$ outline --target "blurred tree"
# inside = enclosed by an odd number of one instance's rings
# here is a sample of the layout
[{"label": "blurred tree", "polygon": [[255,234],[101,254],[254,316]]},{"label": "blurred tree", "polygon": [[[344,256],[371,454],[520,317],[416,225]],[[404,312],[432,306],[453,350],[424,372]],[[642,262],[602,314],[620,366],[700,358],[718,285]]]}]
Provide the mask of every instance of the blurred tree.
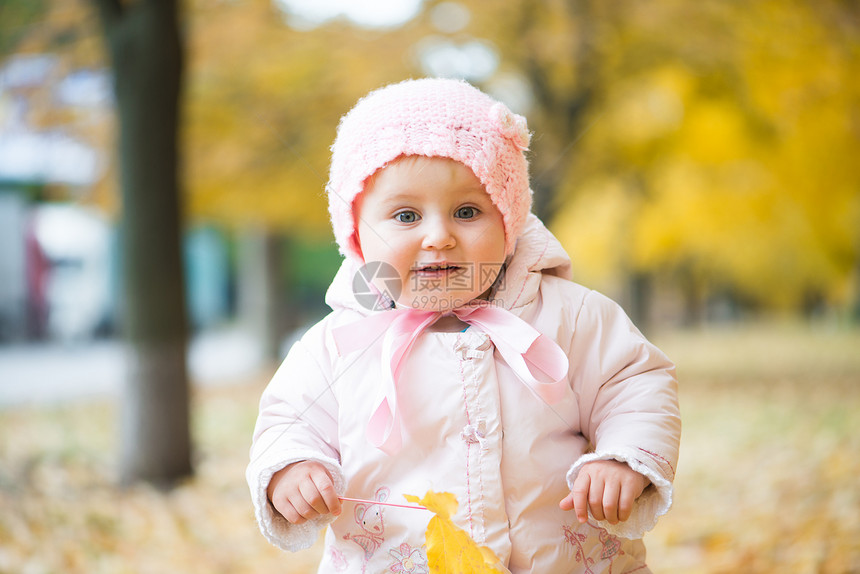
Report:
[{"label": "blurred tree", "polygon": [[[60,76],[82,68],[103,66],[102,45],[106,43],[114,68],[114,84],[120,128],[119,140],[123,205],[122,254],[125,294],[123,323],[131,346],[129,383],[123,397],[121,445],[121,473],[123,481],[145,480],[165,484],[191,473],[187,382],[185,362],[186,327],[179,253],[179,224],[176,135],[182,64],[182,49],[177,25],[178,9],[175,1],[146,1],[131,3],[109,0],[94,0],[103,28],[105,42],[99,43],[84,3],[13,2],[3,3],[0,30],[3,49],[23,53],[56,53]],[[58,103],[57,85],[42,86],[27,103],[28,125],[36,128],[65,129],[99,147],[105,147],[110,125],[90,110],[79,111]],[[104,177],[84,200],[94,200],[115,211],[116,201],[111,197],[113,188]],[[52,199],[68,199],[67,191],[52,190]]]},{"label": "blurred tree", "polygon": [[39,16],[44,10],[45,0],[5,0],[0,5],[0,54],[8,54],[18,47],[23,38],[33,33],[32,27],[39,21]]},{"label": "blurred tree", "polygon": [[121,478],[126,483],[140,480],[168,484],[192,473],[189,421],[189,390],[186,365],[187,326],[180,244],[181,215],[178,132],[183,68],[183,42],[179,27],[179,8],[177,0],[141,0],[129,3],[118,0],[94,0],[99,11],[113,71],[119,131],[120,187],[122,198],[121,253],[124,290],[124,333],[130,344],[130,373],[123,399],[121,447]]},{"label": "blurred tree", "polygon": [[[658,15],[631,7],[624,33],[616,39],[623,52],[610,60],[620,62],[605,97],[594,112],[603,118],[583,141],[561,193],[568,203],[553,223],[584,273],[609,279],[626,270],[672,274],[685,289],[689,318],[702,317],[707,298],[721,292],[759,308],[796,309],[817,301],[843,306],[851,299],[851,278],[857,265],[860,222],[860,175],[854,160],[858,152],[858,18],[846,4],[760,1],[741,7],[717,2],[661,3]],[[654,24],[677,31],[671,35],[658,35]]]},{"label": "blurred tree", "polygon": [[[103,69],[105,60],[94,16],[85,0],[76,0],[60,3],[43,0],[8,0],[0,3],[0,58],[4,65],[15,65],[13,58],[47,63],[40,79],[31,69],[21,77],[19,67],[11,86],[7,81],[0,81],[0,123],[12,118],[12,129],[31,131],[44,136],[62,134],[102,152],[109,149],[112,130],[112,111],[103,102],[94,102],[92,90],[83,95],[81,89],[67,90],[70,77],[77,73]],[[29,195],[32,199],[42,201],[64,201],[73,200],[96,201],[111,213],[116,213],[115,191],[110,175],[102,172],[92,186],[58,184],[52,181],[32,182]]]},{"label": "blurred tree", "polygon": [[463,1],[474,16],[467,31],[490,40],[501,56],[498,74],[482,83],[486,90],[494,92],[496,77],[510,74],[527,85],[529,126],[535,135],[531,143],[531,162],[532,184],[535,192],[534,211],[543,219],[548,220],[554,210],[558,192],[567,173],[576,142],[588,128],[592,113],[604,90],[607,45],[601,39],[615,19],[613,10],[604,10],[601,3],[590,0],[569,1],[559,0],[521,0],[489,4],[472,0]]},{"label": "blurred tree", "polygon": [[[636,19],[637,6],[619,8],[620,3],[556,0],[544,1],[520,0],[515,2],[495,3],[491,9],[484,3],[469,1],[476,15],[475,31],[491,38],[503,56],[499,71],[525,80],[530,97],[529,124],[534,133],[531,145],[532,186],[534,190],[534,210],[546,223],[554,220],[560,207],[578,193],[578,188],[570,182],[582,180],[581,165],[577,160],[582,154],[583,141],[595,126],[605,121],[605,103],[612,88],[643,54],[629,51],[632,43],[629,31]],[[623,297],[625,308],[639,326],[647,327],[650,303],[650,284],[648,270],[623,268],[628,295]],[[659,14],[662,10],[657,6],[649,6],[648,10]],[[493,92],[494,79],[485,86]],[[638,194],[647,191],[640,187]]]},{"label": "blurred tree", "polygon": [[[860,198],[856,161],[858,141],[858,18],[854,4],[830,0],[819,2],[756,0],[743,6],[712,0],[693,3],[670,0],[661,3],[515,0],[494,3],[460,0],[469,9],[456,25],[439,25],[437,8],[450,10],[452,2],[425,0],[422,14],[398,29],[366,30],[337,21],[312,29],[291,29],[271,0],[191,0],[185,25],[190,29],[188,98],[183,128],[189,178],[185,196],[190,217],[225,224],[261,252],[250,258],[261,271],[239,274],[249,281],[252,302],[274,285],[283,259],[272,252],[299,235],[330,243],[323,188],[327,176],[328,152],[338,119],[363,93],[386,83],[421,74],[420,47],[429,35],[462,44],[479,37],[495,48],[500,59],[495,76],[473,80],[494,93],[505,78],[518,79],[533,135],[531,156],[537,209],[571,250],[579,279],[601,286],[622,284],[638,303],[631,314],[642,315],[654,276],[668,277],[683,289],[688,318],[704,317],[707,302],[721,292],[748,306],[796,309],[820,301],[840,306],[860,296],[860,265]],[[283,288],[272,288],[273,297],[256,315],[281,324],[277,329],[258,321],[272,335],[271,348],[302,315]]]}]

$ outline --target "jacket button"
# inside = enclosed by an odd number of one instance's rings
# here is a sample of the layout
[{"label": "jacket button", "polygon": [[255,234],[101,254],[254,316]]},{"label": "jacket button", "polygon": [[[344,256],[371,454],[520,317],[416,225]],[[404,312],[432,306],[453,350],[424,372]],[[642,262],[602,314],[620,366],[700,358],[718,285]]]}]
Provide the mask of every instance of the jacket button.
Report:
[{"label": "jacket button", "polygon": [[469,424],[464,427],[460,434],[462,440],[468,444],[482,443],[486,438],[486,424],[484,420],[480,420],[475,424]]}]

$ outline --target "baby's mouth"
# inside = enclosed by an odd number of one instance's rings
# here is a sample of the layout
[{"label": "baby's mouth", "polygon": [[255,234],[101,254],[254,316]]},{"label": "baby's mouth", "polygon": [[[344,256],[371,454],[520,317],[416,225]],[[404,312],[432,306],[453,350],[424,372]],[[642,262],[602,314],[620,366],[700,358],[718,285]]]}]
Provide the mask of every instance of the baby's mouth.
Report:
[{"label": "baby's mouth", "polygon": [[429,276],[441,276],[455,273],[462,269],[460,266],[448,263],[438,263],[440,264],[419,265],[413,268],[414,272],[420,275]]}]

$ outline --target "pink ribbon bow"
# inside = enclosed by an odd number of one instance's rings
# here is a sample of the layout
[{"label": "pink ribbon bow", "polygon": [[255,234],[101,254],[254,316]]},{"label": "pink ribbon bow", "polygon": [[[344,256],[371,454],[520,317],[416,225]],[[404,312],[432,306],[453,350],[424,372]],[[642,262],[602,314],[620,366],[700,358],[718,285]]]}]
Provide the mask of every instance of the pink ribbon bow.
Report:
[{"label": "pink ribbon bow", "polygon": [[[338,353],[342,356],[366,347],[369,341],[376,341],[382,335],[383,387],[368,424],[367,435],[371,444],[389,454],[395,454],[402,446],[399,414],[397,408],[396,390],[404,360],[421,332],[441,317],[443,313],[410,309],[394,309],[371,315],[354,323],[333,329],[333,334]],[[566,386],[564,379],[568,370],[568,357],[555,342],[509,311],[496,306],[483,305],[462,307],[452,311],[460,320],[477,328],[488,335],[499,353],[519,378],[535,394],[547,403],[556,403],[562,398]]]}]

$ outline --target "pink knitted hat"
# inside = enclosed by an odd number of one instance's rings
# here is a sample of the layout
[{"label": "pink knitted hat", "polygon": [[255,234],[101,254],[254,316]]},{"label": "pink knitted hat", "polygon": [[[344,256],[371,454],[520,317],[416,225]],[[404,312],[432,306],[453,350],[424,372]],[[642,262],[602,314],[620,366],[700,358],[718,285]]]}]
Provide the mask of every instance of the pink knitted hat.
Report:
[{"label": "pink knitted hat", "polygon": [[372,92],[362,99],[341,119],[332,151],[330,178],[326,188],[334,234],[342,254],[361,260],[353,210],[355,199],[363,190],[368,177],[400,156],[413,155],[449,158],[464,164],[478,177],[503,217],[507,254],[511,254],[531,208],[532,193],[529,187],[528,164],[524,154],[530,139],[525,119],[466,82],[447,79],[419,79],[390,85]]}]

